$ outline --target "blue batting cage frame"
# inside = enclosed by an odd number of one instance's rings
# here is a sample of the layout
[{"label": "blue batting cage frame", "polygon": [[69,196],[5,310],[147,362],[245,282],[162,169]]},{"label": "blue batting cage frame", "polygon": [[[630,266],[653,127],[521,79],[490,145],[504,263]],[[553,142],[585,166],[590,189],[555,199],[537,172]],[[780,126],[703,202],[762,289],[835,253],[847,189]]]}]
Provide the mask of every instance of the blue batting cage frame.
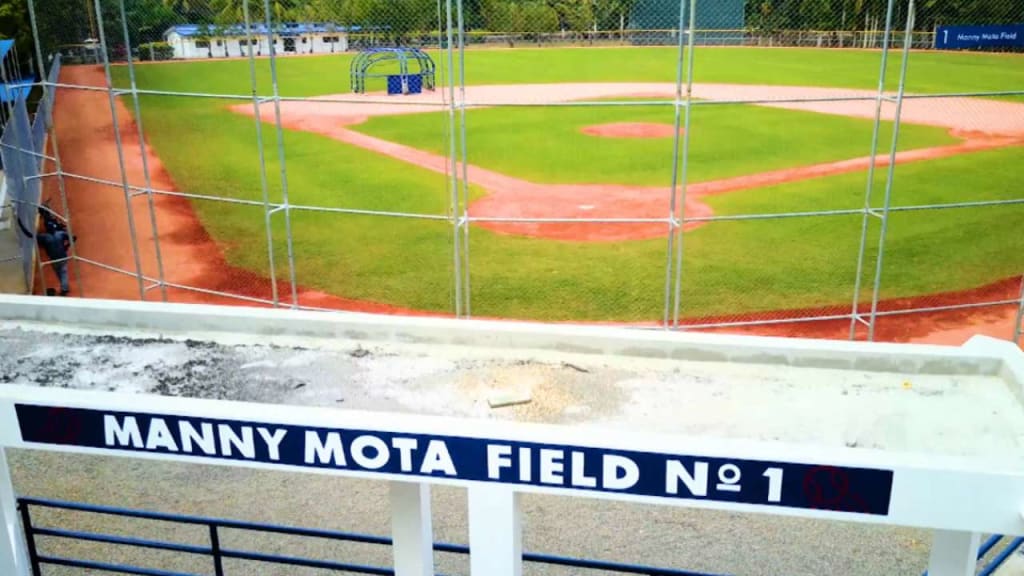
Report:
[{"label": "blue batting cage frame", "polygon": [[[423,89],[433,90],[435,86],[435,65],[431,57],[419,48],[411,47],[383,47],[367,49],[359,53],[350,65],[350,83],[352,91],[356,93],[364,93],[366,89],[366,80],[372,78],[382,78],[389,79],[396,76],[400,78],[402,87],[401,93],[410,93],[408,78],[417,77],[421,80],[421,85]],[[372,73],[372,68],[377,64],[390,61],[397,61],[399,66],[399,73]],[[418,66],[418,70],[411,69],[410,65],[415,62]]]}]

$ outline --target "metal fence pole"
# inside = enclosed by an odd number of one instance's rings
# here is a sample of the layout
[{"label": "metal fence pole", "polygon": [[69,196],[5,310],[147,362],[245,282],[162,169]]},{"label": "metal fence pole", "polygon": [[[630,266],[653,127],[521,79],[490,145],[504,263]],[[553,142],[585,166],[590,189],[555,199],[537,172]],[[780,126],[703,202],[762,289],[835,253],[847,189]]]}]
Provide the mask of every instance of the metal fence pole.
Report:
[{"label": "metal fence pole", "polygon": [[[70,266],[75,279],[79,297],[85,297],[85,289],[81,274],[81,266],[77,252],[77,243],[73,228],[72,217],[70,212],[56,129],[53,123],[53,111],[56,101],[57,90],[44,83],[44,92],[48,98],[46,114],[44,120],[46,124],[47,140],[52,146],[55,170],[61,204],[62,216],[67,226],[70,239],[69,253],[71,257]],[[54,80],[59,80],[61,57],[59,53],[54,57],[54,66],[58,73]],[[34,3],[33,0],[29,0],[31,14]],[[42,61],[41,52],[37,55]],[[39,43],[37,38],[36,43],[38,49]],[[41,152],[45,153],[45,146]]]},{"label": "metal fence pole", "polygon": [[458,167],[456,147],[455,94],[455,85],[454,60],[452,48],[453,38],[453,17],[452,0],[446,0],[446,34],[447,42],[446,51],[448,66],[449,88],[449,147],[451,174],[451,206],[453,230],[453,250],[455,286],[455,316],[459,317],[463,315],[462,262],[460,246],[460,229],[461,223],[460,196],[458,180]]},{"label": "metal fence pole", "polygon": [[210,539],[211,545],[211,554],[214,564],[215,576],[224,576],[223,559],[221,554],[221,550],[218,531],[216,524],[211,523],[209,526]]},{"label": "metal fence pole", "polygon": [[41,576],[41,570],[35,538],[34,528],[31,519],[29,504],[25,503],[19,506],[26,547],[31,570],[34,576]]},{"label": "metal fence pole", "polygon": [[13,56],[13,62],[12,67],[14,72],[14,76],[17,81],[18,87],[20,90],[22,77],[20,65],[20,59],[18,53],[17,46],[16,42],[12,46],[11,52]]},{"label": "metal fence pole", "polygon": [[292,307],[298,307],[298,301],[295,262],[288,190],[288,180],[285,155],[284,133],[281,118],[280,106],[281,102],[277,75],[276,60],[277,60],[272,21],[272,8],[270,0],[264,0],[264,20],[266,27],[269,46],[269,60],[277,139],[278,157],[279,158],[282,190],[282,200],[285,223],[286,242],[289,268],[289,278],[291,286],[291,293]]},{"label": "metal fence pole", "polygon": [[113,128],[124,197],[132,251],[135,266],[140,300],[145,301],[145,287],[132,205],[132,199],[126,169],[113,85],[107,44],[104,28],[101,0],[94,0],[94,7],[97,19],[97,26],[103,58],[107,92],[112,120]]},{"label": "metal fence pole", "polygon": [[[44,119],[47,136],[46,141],[52,146],[55,169],[63,216],[67,225],[70,239],[70,247],[69,252],[71,256],[70,266],[75,279],[79,297],[85,297],[84,285],[82,281],[73,226],[67,198],[67,194],[58,142],[57,132],[53,124],[53,111],[56,104],[57,90],[49,82],[59,82],[59,73],[62,62],[62,58],[59,52],[53,56],[53,63],[47,71],[38,31],[38,25],[34,0],[28,0],[28,8],[39,72],[42,79],[43,98],[47,101]],[[57,72],[53,79],[49,78],[54,72],[55,68]],[[45,153],[45,145],[39,152]]]},{"label": "metal fence pole", "polygon": [[855,340],[857,322],[864,322],[858,311],[861,286],[867,246],[868,231],[870,218],[875,215],[871,205],[878,148],[882,106],[885,99],[885,91],[889,52],[888,47],[888,37],[891,32],[892,19],[894,10],[894,0],[888,0],[885,32],[886,40],[882,50],[877,94],[870,154],[870,161],[868,169],[861,234],[852,299],[851,320],[849,332],[849,340]]},{"label": "metal fence pole", "polygon": [[[668,329],[670,321],[670,310],[672,306],[672,285],[673,257],[675,253],[676,229],[682,227],[681,218],[677,218],[677,191],[679,175],[680,153],[680,139],[679,132],[682,120],[684,69],[684,47],[689,43],[684,41],[684,37],[681,32],[678,36],[678,48],[676,66],[676,92],[674,106],[674,123],[672,167],[667,246],[666,253],[663,322],[664,328]],[[692,80],[689,76],[692,72],[692,67],[687,66],[686,112],[688,124],[690,109],[690,100]],[[685,23],[687,2],[680,2],[679,15],[679,30],[683,28]],[[694,2],[691,1],[689,5],[692,18]],[[688,150],[683,150],[685,163]],[[693,37],[692,31],[687,35],[691,41]],[[681,214],[685,217],[685,203]],[[691,55],[693,47],[690,45]]]},{"label": "metal fence pole", "polygon": [[1024,336],[1024,276],[1022,276],[1021,283],[1020,301],[1015,319],[1013,335],[1014,342],[1021,343],[1021,337]]},{"label": "metal fence pole", "polygon": [[462,175],[462,214],[461,219],[463,234],[463,244],[462,248],[463,260],[463,280],[465,316],[471,317],[471,289],[468,205],[470,200],[468,177],[468,161],[466,120],[465,67],[465,34],[463,8],[463,0],[457,0],[457,8],[459,56],[460,116],[461,139]]},{"label": "metal fence pole", "polygon": [[[693,81],[695,56],[696,16],[697,0],[690,0],[690,7],[688,35],[688,53],[685,119],[683,139],[683,153],[681,173],[679,182],[681,189],[679,197],[679,204],[682,208],[683,217],[679,219],[681,224],[685,223],[685,207],[687,192],[690,141],[691,135],[691,120]],[[683,224],[675,230],[678,235],[676,255],[675,282],[675,288],[672,323],[674,327],[678,327],[681,302],[682,275],[684,248]],[[677,132],[675,139],[679,137]]]},{"label": "metal fence pole", "polygon": [[151,178],[146,150],[146,145],[140,103],[137,88],[134,60],[132,56],[132,49],[127,22],[127,17],[124,0],[118,0],[126,49],[127,66],[130,80],[130,90],[133,102],[135,121],[138,130],[139,150],[144,177],[145,186],[157,268],[157,274],[162,300],[167,302],[167,293],[157,220],[154,202]]},{"label": "metal fence pole", "polygon": [[889,161],[883,207],[881,215],[881,228],[879,236],[871,309],[868,330],[868,340],[873,341],[876,325],[878,303],[883,269],[885,241],[887,235],[889,220],[898,141],[901,123],[901,116],[910,48],[912,40],[915,11],[915,0],[909,0],[903,49],[903,60],[901,64],[898,88],[896,99],[892,139],[889,154]]},{"label": "metal fence pole", "polygon": [[249,6],[249,0],[243,0],[243,13],[247,42],[247,47],[257,143],[260,171],[260,177],[264,215],[265,233],[267,240],[268,263],[272,294],[273,307],[279,306],[279,299],[275,261],[269,193],[262,128],[262,122],[259,97],[257,91],[257,79],[255,61],[251,42],[254,37],[252,33]]}]

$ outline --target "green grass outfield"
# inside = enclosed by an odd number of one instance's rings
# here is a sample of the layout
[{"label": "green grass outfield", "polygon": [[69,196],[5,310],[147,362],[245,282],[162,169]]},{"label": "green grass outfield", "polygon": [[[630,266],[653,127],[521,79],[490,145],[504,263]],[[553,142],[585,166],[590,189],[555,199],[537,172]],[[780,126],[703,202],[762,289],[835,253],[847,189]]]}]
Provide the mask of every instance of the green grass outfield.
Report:
[{"label": "green grass outfield", "polygon": [[[589,136],[579,132],[584,126],[616,122],[652,122],[673,125],[674,113],[670,106],[644,107],[633,106],[608,108],[576,107],[481,109],[467,111],[468,163],[540,183],[579,184],[670,185],[673,138],[618,139]],[[689,179],[696,182],[867,156],[871,147],[873,123],[864,119],[747,105],[699,107],[692,113]],[[437,135],[447,119],[446,112],[395,116],[379,116],[351,129],[443,155],[447,143]],[[902,126],[899,149],[921,148],[959,142],[940,128],[912,125]],[[893,123],[886,121],[880,131],[879,151],[889,151]]]},{"label": "green grass outfield", "polygon": [[[670,82],[676,79],[677,49],[664,47],[646,48],[526,48],[466,51],[466,84],[585,82]],[[716,47],[696,49],[694,81],[701,82],[815,86],[877,89],[881,52],[868,50],[785,49]],[[906,90],[911,92],[930,93],[1021,90],[1024,85],[1024,57],[1017,55],[965,53],[914,52],[910,57]],[[139,86],[144,88],[249,95],[251,88],[248,60],[210,60],[185,63],[142,65],[136,67]],[[277,60],[278,86],[283,96],[323,95],[349,91],[349,65],[354,55],[348,53],[321,57],[284,58]],[[257,83],[260,94],[271,94],[268,59],[257,60]],[[896,90],[901,58],[899,52],[891,52],[888,66],[887,89]],[[446,58],[436,51],[431,51],[439,70],[439,83],[445,80]],[[127,70],[117,67],[115,81],[128,88]]]},{"label": "green grass outfield", "polygon": [[[471,231],[473,314],[537,319],[654,320],[662,313],[666,242],[663,239],[591,245],[497,235],[476,227]],[[687,233],[683,313],[691,316],[827,305],[850,301],[856,264],[860,216],[787,219],[773,221],[720,222]],[[303,285],[352,298],[450,312],[451,227],[445,222],[292,212],[298,280]],[[883,296],[904,296],[971,287],[1024,271],[1024,208],[978,208],[899,214],[892,216],[883,285]],[[261,198],[254,123],[225,109],[232,101],[147,95],[141,99],[147,137],[182,191],[251,199]],[[750,107],[721,108],[743,112],[694,118],[693,180],[827,159],[841,151],[857,157],[869,152],[870,123],[832,116]],[[287,169],[292,203],[434,214],[445,214],[449,196],[444,177],[316,135],[286,131]],[[664,143],[589,139],[596,144],[576,159],[567,158],[565,174],[555,170],[549,152],[531,146],[542,161],[531,164],[529,143],[539,121],[567,134],[573,124],[620,120],[624,110],[608,108],[593,122],[567,110],[514,110],[522,131],[507,139],[485,137],[489,125],[502,124],[492,110],[472,111],[469,126],[471,162],[506,167],[510,175],[557,182],[572,175],[600,174],[591,182],[621,174],[622,182],[666,183],[667,160],[645,159],[665,154]],[[467,51],[467,83],[674,80],[675,50],[662,48],[538,49]],[[853,50],[701,49],[697,54],[697,81],[876,88],[879,53]],[[1019,197],[1024,189],[1024,151],[1020,147],[897,167],[896,205]],[[930,92],[1017,89],[1024,85],[1024,58],[999,55],[915,53],[909,65],[908,90]],[[866,177],[860,173],[732,194],[709,199],[717,214],[861,207]],[[246,94],[251,90],[247,61],[194,62],[137,66],[138,86],[157,90]],[[194,202],[204,226],[222,243],[230,263],[266,274],[262,209],[214,202]],[[284,95],[320,95],[348,91],[348,56],[305,57],[278,60],[279,88]],[[438,149],[444,126],[430,114],[409,121],[406,133],[388,126],[396,140],[416,140],[424,149]],[[911,127],[904,134],[903,147],[923,146],[949,141],[934,128]],[[280,198],[275,130],[264,129],[272,198]],[[742,140],[719,134],[738,118],[759,119]],[[282,214],[274,215],[279,262],[285,257]],[[265,61],[258,61],[259,94],[270,93]],[[115,67],[115,81],[127,84],[127,68]],[[375,119],[364,128],[370,131],[386,129]],[[664,111],[634,110],[631,113],[664,115]]]}]

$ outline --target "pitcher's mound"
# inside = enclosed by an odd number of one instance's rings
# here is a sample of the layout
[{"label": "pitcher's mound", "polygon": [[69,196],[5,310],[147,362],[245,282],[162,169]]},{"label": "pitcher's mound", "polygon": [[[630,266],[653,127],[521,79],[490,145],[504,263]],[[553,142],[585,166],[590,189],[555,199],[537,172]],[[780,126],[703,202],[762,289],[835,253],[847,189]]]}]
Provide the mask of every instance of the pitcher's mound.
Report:
[{"label": "pitcher's mound", "polygon": [[[649,123],[608,123],[582,127],[581,132],[587,135],[593,136],[615,138],[665,138],[672,137],[674,133],[674,128],[671,124]],[[683,134],[683,128],[679,128],[679,133]]]}]

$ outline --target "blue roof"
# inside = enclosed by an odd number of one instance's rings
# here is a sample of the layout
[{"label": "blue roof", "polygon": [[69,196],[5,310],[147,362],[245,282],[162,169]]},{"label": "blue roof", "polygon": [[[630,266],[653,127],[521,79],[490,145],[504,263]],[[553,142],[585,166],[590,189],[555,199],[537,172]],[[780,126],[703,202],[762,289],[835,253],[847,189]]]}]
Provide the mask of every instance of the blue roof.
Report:
[{"label": "blue roof", "polygon": [[[237,24],[225,26],[186,24],[171,27],[164,33],[165,37],[172,32],[184,37],[201,36],[246,36],[246,27],[242,24]],[[347,31],[358,31],[364,28],[360,26],[345,26],[329,23],[281,23],[273,26],[273,34],[285,36],[315,33],[325,33]],[[250,26],[250,30],[253,35],[267,35],[267,29],[264,23],[255,23]]]}]

